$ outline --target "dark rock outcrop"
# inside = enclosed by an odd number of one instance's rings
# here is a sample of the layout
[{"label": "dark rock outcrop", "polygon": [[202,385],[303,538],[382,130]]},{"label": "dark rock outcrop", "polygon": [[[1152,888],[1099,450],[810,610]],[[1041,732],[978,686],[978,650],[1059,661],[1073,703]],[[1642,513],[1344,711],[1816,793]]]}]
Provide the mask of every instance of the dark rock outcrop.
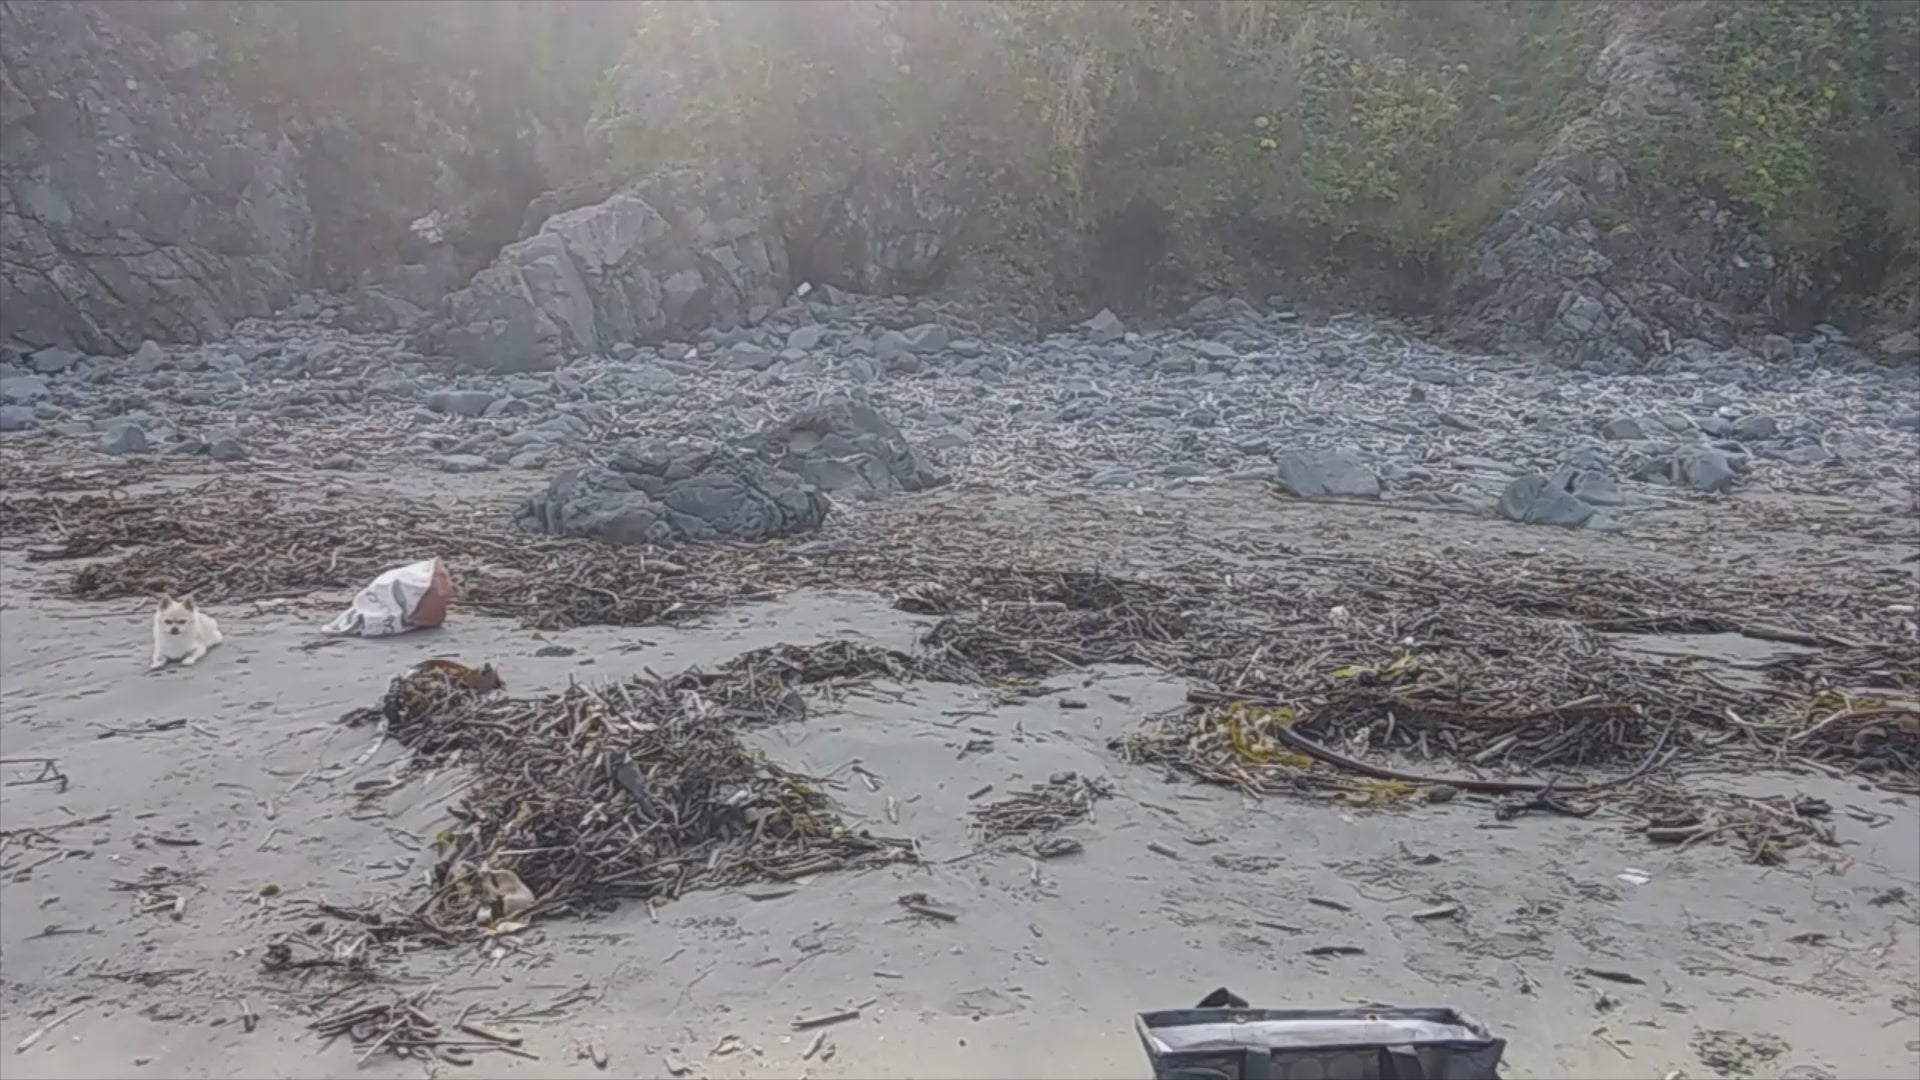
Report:
[{"label": "dark rock outcrop", "polygon": [[571,359],[609,351],[616,343],[658,340],[710,326],[742,325],[755,305],[777,306],[786,292],[786,251],[751,180],[731,184],[710,176],[675,174],[595,204],[551,216],[534,236],[509,245],[465,287],[447,297],[438,316],[423,334],[422,351],[446,355],[464,368],[494,372],[545,370]]},{"label": "dark rock outcrop", "polygon": [[663,545],[684,542],[761,540],[818,529],[831,507],[825,492],[863,499],[919,490],[943,481],[926,468],[900,431],[867,404],[840,401],[819,406],[729,446],[685,440],[632,443],[611,455],[606,466],[567,469],[517,512],[516,521],[524,528],[556,535],[589,536],[615,543]]},{"label": "dark rock outcrop", "polygon": [[612,543],[665,545],[684,542],[756,541],[818,529],[827,516],[828,502],[796,476],[776,470],[757,460],[686,444],[668,444],[618,458],[612,468],[592,466],[566,470],[517,512],[515,520],[521,527],[554,535],[590,537]]},{"label": "dark rock outcrop", "polygon": [[844,190],[817,202],[796,225],[793,243],[797,269],[809,279],[877,295],[924,291],[945,276],[970,212],[952,168],[935,157],[923,155],[888,164],[869,162]]},{"label": "dark rock outcrop", "polygon": [[823,491],[860,498],[878,497],[922,490],[942,484],[946,481],[927,467],[901,431],[871,406],[844,401],[823,404],[767,428],[746,443],[773,466],[801,477]]},{"label": "dark rock outcrop", "polygon": [[1448,301],[1458,337],[1477,346],[1525,350],[1545,347],[1597,370],[1631,370],[1689,340],[1708,351],[1733,347],[1742,316],[1785,307],[1813,285],[1786,271],[1738,214],[1705,194],[1675,190],[1634,175],[1626,164],[1629,148],[1658,141],[1699,124],[1705,109],[1675,76],[1686,56],[1685,45],[1659,39],[1651,7],[1623,6],[1611,39],[1595,62],[1589,78],[1601,95],[1599,106],[1569,125],[1518,186],[1515,201],[1476,236],[1452,281]]},{"label": "dark rock outcrop", "polygon": [[101,354],[130,351],[146,338],[195,341],[222,335],[239,317],[268,314],[287,302],[306,278],[314,228],[295,146],[282,132],[261,127],[233,97],[217,69],[211,42],[188,29],[157,38],[129,15],[147,6],[82,3],[0,3],[0,310],[6,313],[0,335],[31,347],[61,345]]},{"label": "dark rock outcrop", "polygon": [[1276,458],[1278,484],[1295,497],[1346,497],[1369,498],[1378,497],[1381,491],[1379,477],[1355,455],[1344,453],[1312,453],[1290,452]]},{"label": "dark rock outcrop", "polygon": [[1542,524],[1573,528],[1584,526],[1594,517],[1594,508],[1573,494],[1556,479],[1533,473],[1516,478],[1507,485],[1497,503],[1498,512],[1507,519],[1524,524]]}]

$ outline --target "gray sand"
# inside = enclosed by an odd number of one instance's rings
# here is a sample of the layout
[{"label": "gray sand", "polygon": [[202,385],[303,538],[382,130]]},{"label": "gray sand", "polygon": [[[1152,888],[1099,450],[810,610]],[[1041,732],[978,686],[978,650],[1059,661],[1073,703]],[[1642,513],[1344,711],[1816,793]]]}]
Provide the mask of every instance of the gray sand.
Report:
[{"label": "gray sand", "polygon": [[[488,1054],[466,1075],[595,1075],[583,1047],[602,1047],[616,1076],[1145,1076],[1148,1066],[1130,1026],[1135,1011],[1189,1005],[1220,984],[1268,1005],[1433,1004],[1465,1009],[1508,1038],[1507,1075],[1531,1076],[1920,1075],[1919,829],[1912,800],[1839,779],[1742,777],[1744,791],[1798,790],[1834,803],[1843,846],[1766,870],[1724,847],[1656,848],[1624,833],[1620,818],[1495,820],[1477,799],[1390,813],[1323,802],[1246,800],[1117,762],[1105,740],[1180,700],[1183,689],[1139,670],[1105,669],[1061,681],[1088,709],[1063,711],[1054,697],[996,710],[978,691],[945,685],[873,686],[810,698],[811,718],[753,736],[782,764],[824,775],[856,758],[884,780],[879,792],[853,781],[835,793],[850,817],[921,839],[927,866],[819,876],[791,892],[769,885],[536,925],[486,957],[465,949],[417,955],[406,967],[453,1013],[469,1002],[530,1008],[575,996],[553,1015],[518,1024],[535,1062]],[[0,1068],[8,1077],[419,1075],[421,1067],[382,1056],[359,1068],[344,1042],[322,1053],[299,1007],[318,995],[260,970],[259,951],[298,900],[357,901],[405,887],[431,860],[414,839],[437,831],[463,777],[449,772],[362,805],[352,784],[387,775],[402,751],[334,721],[346,709],[376,701],[394,673],[428,655],[497,662],[515,695],[720,661],[756,646],[854,636],[905,648],[919,625],[872,596],[812,593],[725,614],[692,629],[588,629],[543,635],[457,611],[445,629],[381,641],[320,642],[334,598],[283,608],[217,610],[228,641],[197,668],[146,675],[148,609],[134,604],[77,605],[37,596],[43,568],[2,557],[0,755],[58,757],[72,786],[12,784],[33,770],[7,767],[0,811],[6,830],[84,822],[0,852]],[[1066,769],[1111,779],[1117,790],[1075,834],[1085,853],[1047,863],[975,847],[964,826],[969,793],[989,783],[999,795]],[[1241,529],[1293,528],[1303,546],[1403,539],[1535,547],[1560,536],[1446,515],[1272,507],[1238,516]],[[182,915],[137,912],[137,892],[115,889],[153,867],[191,878]],[[860,1019],[827,1028],[819,1054],[790,1022],[872,999]],[[925,891],[960,916],[951,925],[907,919],[896,898]],[[1196,502],[1128,494],[1149,521],[1184,521]],[[1748,535],[1695,567],[1767,547],[1789,558],[1798,538]],[[1643,540],[1583,535],[1598,557],[1646,558]],[[970,496],[951,491],[915,505],[945,514]],[[101,734],[170,719],[187,725],[151,734]],[[1318,959],[1309,948],[1358,945],[1364,955]],[[1413,911],[1457,904],[1457,917],[1414,921]],[[1649,649],[1701,651],[1716,643],[1654,641]],[[80,1009],[23,1052],[16,1043]],[[573,656],[535,657],[553,643],[573,647]],[[899,826],[886,821],[887,796],[901,802]]]}]

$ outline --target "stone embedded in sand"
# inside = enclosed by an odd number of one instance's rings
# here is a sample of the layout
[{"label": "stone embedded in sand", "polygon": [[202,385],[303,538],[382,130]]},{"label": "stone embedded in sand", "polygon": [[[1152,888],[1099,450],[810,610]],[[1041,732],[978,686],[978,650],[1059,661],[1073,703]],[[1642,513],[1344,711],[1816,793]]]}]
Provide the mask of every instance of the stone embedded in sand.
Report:
[{"label": "stone embedded in sand", "polygon": [[1678,452],[1669,460],[1668,477],[1674,483],[1691,487],[1704,493],[1719,493],[1731,488],[1738,473],[1729,455],[1719,450],[1692,449]]},{"label": "stone embedded in sand", "polygon": [[149,452],[152,448],[145,430],[136,424],[124,423],[113,427],[101,434],[95,448],[104,453],[116,455]]},{"label": "stone embedded in sand", "polygon": [[913,352],[918,355],[932,355],[946,350],[951,339],[950,331],[944,325],[937,323],[924,323],[909,328],[905,333]]},{"label": "stone embedded in sand", "polygon": [[874,357],[883,364],[891,362],[911,353],[913,344],[904,333],[894,330],[886,330],[875,337],[873,344]]},{"label": "stone embedded in sand", "polygon": [[38,422],[34,411],[30,406],[9,404],[0,406],[0,432],[13,432],[31,430],[36,427]]},{"label": "stone embedded in sand", "polygon": [[1833,459],[1835,455],[1822,444],[1814,442],[1791,447],[1775,455],[1778,459],[1794,465],[1806,466],[1822,464]]},{"label": "stone embedded in sand", "polygon": [[427,398],[427,407],[436,412],[467,417],[480,417],[495,402],[495,396],[492,392],[477,390],[444,390],[431,393]]},{"label": "stone embedded in sand", "polygon": [[730,370],[743,370],[762,371],[772,366],[776,359],[776,355],[760,345],[750,342],[739,342],[729,347],[725,360],[725,367]]},{"label": "stone embedded in sand", "polygon": [[0,403],[26,405],[47,399],[49,390],[45,380],[37,376],[27,375],[15,375],[13,376],[0,376]]},{"label": "stone embedded in sand", "polygon": [[1624,506],[1625,499],[1613,477],[1604,471],[1567,465],[1556,471],[1552,479],[1554,486],[1571,494],[1581,501],[1593,506]]},{"label": "stone embedded in sand", "polygon": [[1373,498],[1380,495],[1380,483],[1376,474],[1355,455],[1341,452],[1288,452],[1277,457],[1278,481],[1281,487],[1296,497],[1350,497]]},{"label": "stone embedded in sand", "polygon": [[486,458],[472,454],[448,454],[437,460],[437,467],[440,471],[450,473],[471,473],[489,471],[494,467]]},{"label": "stone embedded in sand", "polygon": [[1546,476],[1535,473],[1513,479],[1502,493],[1496,507],[1500,514],[1510,520],[1527,524],[1542,524],[1573,528],[1586,525],[1596,512],[1592,507]]},{"label": "stone embedded in sand", "polygon": [[1650,437],[1641,422],[1631,417],[1616,417],[1606,422],[1602,427],[1602,434],[1611,439],[1624,440],[1641,440]]}]

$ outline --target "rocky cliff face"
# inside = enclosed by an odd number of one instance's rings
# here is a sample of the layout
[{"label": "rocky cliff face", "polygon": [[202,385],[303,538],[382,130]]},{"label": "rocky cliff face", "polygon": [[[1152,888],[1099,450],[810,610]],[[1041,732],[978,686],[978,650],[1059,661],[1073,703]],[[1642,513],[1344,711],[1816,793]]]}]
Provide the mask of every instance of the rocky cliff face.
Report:
[{"label": "rocky cliff face", "polygon": [[294,145],[283,133],[257,127],[216,72],[208,40],[186,29],[158,38],[103,5],[88,4],[0,3],[0,306],[5,325],[0,337],[28,346],[68,346],[94,352],[126,352],[148,337],[192,342],[224,333],[231,321],[280,307],[306,281],[315,224]]},{"label": "rocky cliff face", "polygon": [[1451,281],[1450,306],[1463,337],[1478,346],[1552,350],[1607,370],[1628,370],[1691,339],[1717,350],[1734,346],[1742,331],[1784,314],[1813,289],[1813,283],[1787,270],[1734,211],[1704,193],[1672,190],[1635,175],[1625,160],[1633,147],[1680,132],[1701,121],[1702,107],[1674,77],[1685,55],[1680,46],[1653,40],[1646,11],[1627,9],[1590,76],[1600,105],[1564,129],[1553,146],[1521,182],[1513,204],[1479,234]]},{"label": "rocky cliff face", "polygon": [[437,317],[422,332],[424,352],[447,356],[462,367],[491,371],[543,370],[567,360],[607,352],[617,343],[654,342],[713,326],[729,328],[758,320],[780,303],[787,284],[787,253],[751,176],[729,182],[713,174],[668,174],[594,204],[554,214],[532,236],[509,245],[464,288],[448,296]]},{"label": "rocky cliff face", "polygon": [[[0,336],[20,347],[65,346],[107,354],[135,349],[143,339],[194,341],[220,336],[236,318],[271,313],[304,289],[322,289],[355,296],[352,315],[363,324],[409,324],[434,308],[514,238],[529,200],[556,181],[565,152],[552,125],[518,99],[509,81],[423,55],[405,85],[385,87],[381,127],[362,126],[236,80],[225,6],[165,0],[137,4],[0,2],[0,285],[6,313]],[[430,9],[395,28],[418,39],[435,33]],[[304,39],[289,31],[282,48],[299,49]]]},{"label": "rocky cliff face", "polygon": [[[541,80],[507,61],[522,50],[516,28],[534,19],[559,57],[587,56],[583,40],[632,33],[620,6],[554,1],[467,23],[408,7],[376,70],[393,84],[347,95],[378,125],[320,116],[255,81],[272,63],[228,64],[237,41],[266,39],[288,54],[321,30],[356,26],[352,11],[289,29],[274,23],[247,40],[219,30],[226,7],[189,1],[0,3],[0,340],[26,352],[55,345],[92,353],[127,353],[146,339],[204,342],[239,318],[273,312],[307,289],[347,294],[342,316],[360,329],[408,329],[429,354],[483,371],[537,370],[626,344],[689,339],[704,329],[753,324],[802,280],[879,295],[941,288],[981,311],[1015,302],[1031,323],[1050,297],[1146,297],[1137,279],[1167,238],[1156,224],[1147,243],[1109,244],[1112,225],[1087,233],[1060,226],[1052,283],[963,255],[963,235],[993,194],[965,150],[932,132],[882,151],[847,102],[913,67],[891,3],[808,7],[792,30],[820,34],[851,90],[816,106],[837,149],[819,156],[830,175],[767,182],[737,143],[703,168],[663,172],[652,159],[614,169],[592,155],[596,138],[630,149],[662,145],[691,125],[689,96],[671,63],[591,64],[609,90],[592,110],[579,92],[537,94]],[[1821,287],[1774,256],[1729,205],[1635,174],[1633,147],[1697,125],[1701,108],[1675,76],[1684,51],[1657,39],[1636,8],[1627,8],[1591,74],[1597,105],[1566,129],[1451,273],[1447,308],[1458,333],[1477,346],[1556,354],[1615,371],[1676,351],[1724,351],[1809,313]],[[1299,267],[1266,267],[1283,295]]]}]

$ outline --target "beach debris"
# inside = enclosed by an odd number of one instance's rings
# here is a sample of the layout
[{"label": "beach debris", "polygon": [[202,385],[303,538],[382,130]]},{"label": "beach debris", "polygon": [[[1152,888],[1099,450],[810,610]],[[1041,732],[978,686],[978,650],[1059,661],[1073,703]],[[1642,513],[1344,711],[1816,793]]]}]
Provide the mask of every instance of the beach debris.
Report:
[{"label": "beach debris", "polygon": [[804,653],[787,648],[778,675],[766,654],[743,656],[713,675],[695,671],[670,679],[639,679],[596,688],[581,685],[538,699],[519,699],[473,686],[444,667],[416,670],[394,680],[380,705],[348,713],[347,723],[383,722],[388,736],[413,749],[412,770],[433,769],[457,757],[475,778],[454,812],[455,822],[434,838],[433,894],[419,914],[442,936],[483,933],[550,914],[582,911],[616,898],[664,901],[689,890],[794,878],[851,866],[915,859],[910,841],[878,838],[842,823],[818,780],[785,770],[740,742],[739,727],[773,713],[790,682],[844,671],[845,650],[826,650],[824,665],[809,667]]},{"label": "beach debris", "polygon": [[90,1007],[90,1003],[83,1003],[31,1032],[21,1039],[15,1048],[16,1054],[24,1052],[54,1030],[75,1018]]},{"label": "beach debris", "polygon": [[1547,786],[1522,798],[1502,803],[1495,808],[1495,820],[1508,821],[1533,811],[1548,812],[1568,817],[1583,818],[1593,815],[1599,809],[1598,804],[1575,808],[1554,794],[1554,783],[1550,781]]},{"label": "beach debris", "polygon": [[455,588],[444,562],[438,556],[385,570],[355,596],[351,605],[324,628],[329,634],[371,637],[394,635],[415,629],[442,626]]},{"label": "beach debris", "polygon": [[1079,853],[1083,850],[1083,844],[1077,839],[1065,836],[1053,835],[1039,838],[1033,845],[1033,854],[1039,859],[1053,859]]},{"label": "beach debris", "polygon": [[863,1009],[873,1001],[869,1001],[859,1005],[814,1016],[797,1019],[792,1023],[793,1030],[808,1030],[858,1019],[862,1014]]},{"label": "beach debris", "polygon": [[432,990],[383,1002],[360,1002],[311,1022],[308,1027],[329,1041],[344,1034],[362,1052],[357,1063],[362,1065],[383,1051],[398,1057],[441,1062],[454,1065],[471,1065],[474,1051],[494,1051],[531,1059],[537,1058],[520,1047],[518,1038],[505,1038],[466,1023],[466,1012],[453,1024],[444,1025],[426,1013]]},{"label": "beach debris", "polygon": [[1619,970],[1590,967],[1586,967],[1581,970],[1588,976],[1623,985],[1646,985],[1645,980],[1629,972]]},{"label": "beach debris", "polygon": [[[1105,780],[1086,778],[1073,771],[1063,771],[1050,776],[1047,782],[971,810],[975,825],[984,840],[990,842],[1011,836],[1033,833],[1049,833],[1091,817],[1094,802],[1112,795],[1112,786]],[[1065,841],[1072,844],[1072,849],[1048,852],[1036,844],[1036,853],[1047,858],[1079,850],[1078,841]]]},{"label": "beach debris", "polygon": [[[1841,589],[1782,570],[1760,579],[1675,578],[1552,554],[1331,554],[1254,569],[1201,555],[1142,579],[1035,565],[991,525],[946,521],[938,546],[922,530],[848,519],[834,544],[629,550],[616,561],[589,545],[508,535],[491,519],[397,500],[342,496],[339,508],[303,507],[233,477],[181,495],[0,499],[0,529],[53,537],[57,556],[110,555],[79,568],[60,589],[80,599],[143,595],[184,581],[218,602],[286,596],[363,581],[399,551],[432,550],[462,566],[462,609],[517,618],[532,629],[671,623],[808,586],[861,587],[898,598],[898,607],[937,618],[910,654],[849,642],[799,653],[812,674],[792,671],[790,658],[765,649],[701,677],[735,723],[790,722],[806,715],[796,685],[924,678],[993,686],[1010,701],[1043,693],[1034,681],[1103,664],[1145,664],[1193,684],[1186,709],[1157,716],[1108,744],[1121,758],[1256,795],[1322,795],[1376,808],[1435,798],[1427,792],[1484,792],[1551,813],[1601,807],[1659,822],[1644,834],[1662,843],[1743,841],[1760,862],[1825,839],[1820,818],[1783,805],[1760,809],[1698,786],[1676,791],[1656,782],[1669,760],[1799,762],[1864,774],[1896,790],[1920,792],[1920,656],[1911,648],[1905,579],[1870,577]],[[1618,644],[1622,634],[1739,634],[1801,647],[1760,664],[1761,686],[1735,685],[1706,664],[1677,664]],[[1602,779],[1550,782],[1577,770]],[[1383,764],[1392,759],[1435,764],[1405,769]]]},{"label": "beach debris", "polygon": [[916,915],[942,922],[955,922],[959,918],[956,914],[941,907],[925,892],[912,892],[899,897],[898,902],[903,908]]},{"label": "beach debris", "polygon": [[56,793],[65,793],[69,784],[69,778],[59,767],[57,757],[13,757],[0,759],[0,767],[19,766],[38,766],[37,771],[28,776],[0,781],[0,786],[12,787],[51,783],[56,785]]}]

